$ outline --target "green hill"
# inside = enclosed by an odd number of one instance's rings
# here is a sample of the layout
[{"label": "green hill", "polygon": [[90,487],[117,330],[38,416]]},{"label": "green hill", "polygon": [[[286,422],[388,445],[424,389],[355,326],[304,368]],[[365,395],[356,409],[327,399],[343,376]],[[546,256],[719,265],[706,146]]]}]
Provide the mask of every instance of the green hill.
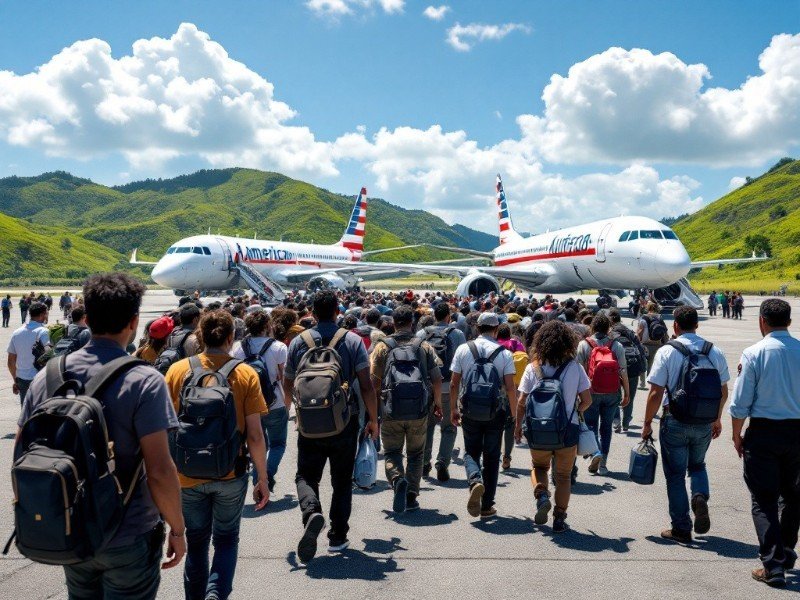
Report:
[{"label": "green hill", "polygon": [[761,291],[770,292],[777,290],[783,285],[788,285],[791,293],[800,293],[800,161],[783,159],[765,174],[754,179],[697,212],[678,220],[673,226],[693,260],[720,258],[750,257],[755,247],[760,252],[768,247],[772,260],[761,263],[726,266],[720,269],[708,268],[690,275],[690,281],[697,290],[703,292],[721,288],[756,293]]}]

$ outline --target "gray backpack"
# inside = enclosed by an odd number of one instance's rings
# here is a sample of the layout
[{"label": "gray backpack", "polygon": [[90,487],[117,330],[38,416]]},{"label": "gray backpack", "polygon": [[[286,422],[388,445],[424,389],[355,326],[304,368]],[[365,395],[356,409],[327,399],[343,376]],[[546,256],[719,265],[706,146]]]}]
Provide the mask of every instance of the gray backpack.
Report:
[{"label": "gray backpack", "polygon": [[351,419],[351,398],[349,380],[343,370],[341,355],[336,349],[348,333],[346,329],[339,329],[327,345],[323,346],[320,339],[315,339],[309,330],[299,335],[308,348],[301,358],[296,371],[293,396],[296,412],[298,429],[301,435],[308,438],[320,438],[331,437],[343,432]]},{"label": "gray backpack", "polygon": [[418,420],[428,415],[430,404],[430,393],[426,384],[428,378],[424,361],[421,357],[421,348],[422,340],[418,337],[407,343],[399,344],[396,338],[390,337],[382,341],[388,348],[381,390],[385,416],[395,420]]}]

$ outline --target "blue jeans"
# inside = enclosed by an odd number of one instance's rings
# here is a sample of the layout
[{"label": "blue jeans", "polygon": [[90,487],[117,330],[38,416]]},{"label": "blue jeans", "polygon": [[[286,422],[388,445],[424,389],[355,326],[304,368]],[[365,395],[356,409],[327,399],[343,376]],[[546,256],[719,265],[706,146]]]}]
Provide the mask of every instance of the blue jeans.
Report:
[{"label": "blue jeans", "polygon": [[[288,411],[284,406],[270,410],[270,413],[261,417],[261,424],[265,434],[265,439],[268,448],[267,469],[268,478],[271,482],[277,473],[281,461],[286,449],[288,430]],[[252,473],[253,483],[255,484],[257,480],[257,471],[253,468]]]},{"label": "blue jeans", "polygon": [[705,456],[712,439],[711,424],[695,425],[682,423],[668,415],[661,419],[660,430],[660,442],[663,469],[666,480],[670,515],[673,528],[682,531],[691,531],[692,527],[689,498],[687,494],[685,479],[688,470],[692,497],[699,494],[708,499],[710,495],[709,481],[705,463]]},{"label": "blue jeans", "polygon": [[475,421],[465,417],[462,421],[462,428],[465,449],[464,464],[468,481],[471,486],[476,483],[483,483],[485,487],[481,509],[485,510],[491,508],[494,504],[499,472],[502,438],[507,416],[507,410],[499,410],[492,421]]},{"label": "blue jeans", "polygon": [[592,405],[584,412],[584,418],[587,425],[596,435],[601,454],[607,457],[609,453],[613,431],[613,420],[618,414],[618,408],[621,401],[621,396],[620,392],[609,394],[592,393]]},{"label": "blue jeans", "polygon": [[629,389],[630,391],[629,396],[630,400],[628,405],[626,407],[618,409],[617,419],[619,419],[621,414],[621,425],[627,429],[632,421],[633,415],[634,400],[636,395],[637,386],[639,377],[638,376],[633,378],[629,378]]},{"label": "blue jeans", "polygon": [[[207,482],[191,488],[182,488],[182,508],[187,530],[187,550],[184,573],[184,589],[186,600],[203,600],[209,594],[214,594],[222,600],[230,596],[238,555],[239,533],[243,507],[248,485],[246,475],[230,480]],[[213,535],[214,553],[209,573],[209,544]]]}]

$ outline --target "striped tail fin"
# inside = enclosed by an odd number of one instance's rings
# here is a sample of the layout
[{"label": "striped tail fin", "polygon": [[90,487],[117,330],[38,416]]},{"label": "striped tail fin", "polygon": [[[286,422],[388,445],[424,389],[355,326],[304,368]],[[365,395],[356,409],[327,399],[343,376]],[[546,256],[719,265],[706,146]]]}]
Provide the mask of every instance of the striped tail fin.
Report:
[{"label": "striped tail fin", "polygon": [[518,240],[523,238],[515,231],[509,212],[508,206],[503,187],[501,176],[498,173],[496,181],[496,197],[498,209],[499,227],[499,239],[501,245]]},{"label": "striped tail fin", "polygon": [[359,259],[363,250],[363,246],[365,233],[367,204],[367,191],[363,186],[357,197],[348,225],[342,237],[337,245],[342,246],[350,250],[353,254],[355,259]]}]

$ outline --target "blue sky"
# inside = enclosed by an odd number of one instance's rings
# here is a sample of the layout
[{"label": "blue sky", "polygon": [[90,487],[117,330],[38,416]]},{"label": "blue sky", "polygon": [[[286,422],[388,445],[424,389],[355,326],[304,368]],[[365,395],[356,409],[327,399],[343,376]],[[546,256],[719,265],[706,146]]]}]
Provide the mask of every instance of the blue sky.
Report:
[{"label": "blue sky", "polygon": [[[453,1],[439,22],[422,16],[429,2],[383,0],[332,0],[325,15],[313,1],[177,2],[5,2],[0,5],[0,68],[20,76],[33,72],[76,41],[96,38],[110,45],[112,60],[131,55],[134,41],[174,37],[181,23],[189,23],[274,89],[261,105],[273,100],[290,106],[291,116],[278,112],[250,131],[239,122],[228,127],[227,113],[198,106],[190,141],[174,139],[175,131],[128,117],[91,128],[84,118],[65,129],[59,107],[34,99],[0,110],[0,176],[64,169],[109,184],[150,176],[170,176],[204,167],[244,165],[281,171],[346,194],[366,183],[372,193],[401,205],[429,209],[447,219],[494,232],[495,222],[485,216],[491,201],[494,170],[503,171],[513,209],[525,228],[535,228],[542,218],[561,225],[587,211],[645,213],[693,210],[727,192],[732,178],[758,174],[784,154],[798,155],[798,117],[754,123],[728,140],[727,135],[754,114],[800,108],[800,69],[788,68],[789,91],[772,95],[768,108],[755,104],[758,93],[734,95],[747,78],[762,75],[758,58],[780,33],[794,37],[775,47],[776,63],[795,65],[800,7],[799,2],[627,2]],[[599,82],[620,99],[614,119],[607,120],[574,102],[577,90],[595,90]],[[470,50],[458,50],[446,41],[455,24],[517,28],[501,38],[476,41],[465,34]],[[662,101],[669,111],[685,100],[690,118],[677,110],[663,127],[641,126],[642,139],[628,145],[637,123],[652,123],[651,107]],[[69,72],[57,76],[59,104],[88,102],[72,113],[98,109],[71,85]],[[575,64],[586,64],[585,73],[567,79],[548,108],[541,96],[554,73],[565,77]],[[704,116],[750,101],[751,108],[711,127]],[[242,132],[241,148],[215,146],[214,129]],[[20,77],[0,78],[0,89],[14,85],[12,97],[36,86]],[[192,55],[180,55],[181,78],[215,77],[190,66]],[[705,64],[706,77],[692,99],[692,65]],[[638,57],[610,55],[611,47],[650,51]],[[727,90],[729,98],[699,97],[711,87]],[[522,131],[517,116],[530,114],[538,123]],[[632,61],[642,67],[620,79],[621,68]],[[647,82],[651,96],[638,95],[637,76]],[[52,137],[31,129],[31,123],[52,126]],[[264,140],[275,140],[276,134],[281,152],[263,149]],[[658,60],[660,53],[673,54],[678,66]],[[336,4],[347,5],[348,14],[329,14]],[[587,150],[580,142],[588,136],[598,138]],[[448,132],[464,132],[462,140],[447,139]],[[132,141],[130,127],[146,132]],[[350,144],[336,143],[351,134]],[[669,98],[684,83],[687,89]]]}]

